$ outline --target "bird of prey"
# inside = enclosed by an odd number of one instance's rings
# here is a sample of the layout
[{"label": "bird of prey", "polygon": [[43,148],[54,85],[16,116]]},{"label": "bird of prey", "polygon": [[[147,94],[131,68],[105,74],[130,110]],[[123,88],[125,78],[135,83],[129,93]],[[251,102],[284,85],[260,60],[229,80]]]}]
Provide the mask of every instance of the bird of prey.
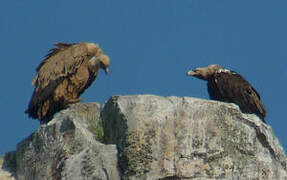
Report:
[{"label": "bird of prey", "polygon": [[233,71],[226,69],[219,65],[212,64],[207,67],[200,68],[196,68],[192,70],[188,71],[187,75],[191,76],[207,81],[207,86],[210,99],[215,100],[226,102],[234,103],[238,105],[243,113],[255,114],[261,118],[264,123],[265,121],[266,111],[259,94],[251,84],[240,75]]},{"label": "bird of prey", "polygon": [[97,76],[99,72],[99,69],[104,69],[107,75],[109,69],[108,69],[110,62],[108,56],[104,54],[101,48],[97,44],[84,42],[80,43],[56,43],[54,48],[50,50],[43,60],[36,69],[36,74],[32,82],[35,87],[34,91],[27,109],[25,112],[31,117],[39,120],[41,124],[46,123],[52,119],[54,114],[72,104],[80,101],[79,96],[90,86]]}]

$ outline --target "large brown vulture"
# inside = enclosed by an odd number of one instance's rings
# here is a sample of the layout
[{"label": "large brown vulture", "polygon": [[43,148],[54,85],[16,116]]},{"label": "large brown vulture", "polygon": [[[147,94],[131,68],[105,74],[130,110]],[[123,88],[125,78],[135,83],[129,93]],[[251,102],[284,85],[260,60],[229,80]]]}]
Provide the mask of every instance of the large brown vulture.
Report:
[{"label": "large brown vulture", "polygon": [[28,108],[25,112],[31,117],[37,119],[42,123],[46,123],[52,119],[55,113],[67,107],[71,104],[79,102],[81,100],[79,97],[92,83],[96,78],[100,68],[104,69],[106,73],[108,73],[109,61],[109,57],[103,53],[102,49],[97,44],[84,42],[82,43],[75,43],[71,44],[65,43],[56,43],[55,48],[51,49],[44,59],[39,65],[36,70],[36,74],[32,82],[35,87],[34,91],[29,104]]},{"label": "large brown vulture", "polygon": [[233,71],[224,68],[218,65],[209,65],[208,67],[200,68],[196,68],[192,70],[188,71],[187,75],[192,76],[207,81],[208,92],[211,100],[215,100],[233,103],[237,104],[240,108],[242,112],[252,114],[256,114],[261,118],[264,123],[265,121],[266,111],[262,102],[259,94],[251,85],[251,84],[240,75]]}]

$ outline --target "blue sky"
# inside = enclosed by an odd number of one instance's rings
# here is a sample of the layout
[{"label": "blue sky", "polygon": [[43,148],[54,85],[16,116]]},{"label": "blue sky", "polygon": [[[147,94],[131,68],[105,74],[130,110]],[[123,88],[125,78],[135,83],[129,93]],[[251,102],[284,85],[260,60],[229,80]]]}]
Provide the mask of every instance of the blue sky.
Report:
[{"label": "blue sky", "polygon": [[106,76],[102,71],[92,86],[82,96],[84,102],[98,102],[102,104],[113,95],[152,94],[163,96],[188,96],[208,99],[206,84],[202,81],[185,75],[190,68],[212,64],[220,64],[241,74],[255,87],[260,94],[268,112],[266,119],[283,146],[287,148],[286,118],[284,114],[286,109],[287,50],[287,1],[246,0],[238,1],[223,0],[219,1],[209,0],[147,0],[143,1],[127,0],[116,1],[108,0],[97,1],[93,0],[80,1],[76,0],[25,1],[19,0],[10,0],[1,3],[0,10],[0,58],[2,70],[0,71],[1,85],[0,107],[1,111],[0,142],[0,155],[8,151],[15,150],[17,144],[38,128],[39,124],[36,120],[30,119],[24,113],[33,91],[32,80],[35,73],[35,69],[45,55],[55,42],[75,42],[84,41],[98,43],[111,60],[110,75]]}]

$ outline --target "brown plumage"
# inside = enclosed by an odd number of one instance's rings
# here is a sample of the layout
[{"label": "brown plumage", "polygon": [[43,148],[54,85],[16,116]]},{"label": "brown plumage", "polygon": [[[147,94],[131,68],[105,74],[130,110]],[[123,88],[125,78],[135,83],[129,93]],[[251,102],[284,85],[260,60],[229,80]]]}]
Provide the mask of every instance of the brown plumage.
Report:
[{"label": "brown plumage", "polygon": [[218,65],[209,65],[208,67],[202,68],[197,68],[188,72],[187,75],[192,76],[207,81],[208,91],[211,99],[216,100],[233,103],[237,104],[240,108],[242,112],[247,113],[253,114],[253,113],[257,115],[265,122],[266,111],[259,94],[251,85],[251,84],[240,75],[233,71],[228,70]]},{"label": "brown plumage", "polygon": [[41,123],[46,123],[51,120],[56,112],[69,106],[70,104],[79,102],[80,100],[79,96],[90,86],[97,76],[100,68],[104,69],[106,73],[108,73],[109,57],[103,53],[99,46],[93,43],[76,43],[72,44],[64,43],[57,43],[53,49],[52,48],[36,69],[36,74],[32,82],[35,87],[34,91],[27,110],[25,111],[31,118],[39,119]]}]

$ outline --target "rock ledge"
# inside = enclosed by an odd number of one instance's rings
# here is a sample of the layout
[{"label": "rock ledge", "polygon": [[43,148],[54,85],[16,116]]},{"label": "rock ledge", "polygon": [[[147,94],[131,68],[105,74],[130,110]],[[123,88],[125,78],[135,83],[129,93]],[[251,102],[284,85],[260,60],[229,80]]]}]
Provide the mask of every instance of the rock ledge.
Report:
[{"label": "rock ledge", "polygon": [[284,151],[278,140],[274,135],[270,126],[265,124],[256,116],[241,113],[238,107],[233,104],[187,97],[163,97],[151,95],[137,95],[133,96],[112,96],[101,111],[98,103],[80,104],[75,104],[55,115],[55,118],[46,125],[42,125],[37,131],[18,144],[17,150],[6,154],[0,160],[0,179],[36,180],[41,179],[75,179],[79,180],[100,179],[107,179],[111,180],[124,179],[154,180],[190,179],[287,179],[287,159]]}]

